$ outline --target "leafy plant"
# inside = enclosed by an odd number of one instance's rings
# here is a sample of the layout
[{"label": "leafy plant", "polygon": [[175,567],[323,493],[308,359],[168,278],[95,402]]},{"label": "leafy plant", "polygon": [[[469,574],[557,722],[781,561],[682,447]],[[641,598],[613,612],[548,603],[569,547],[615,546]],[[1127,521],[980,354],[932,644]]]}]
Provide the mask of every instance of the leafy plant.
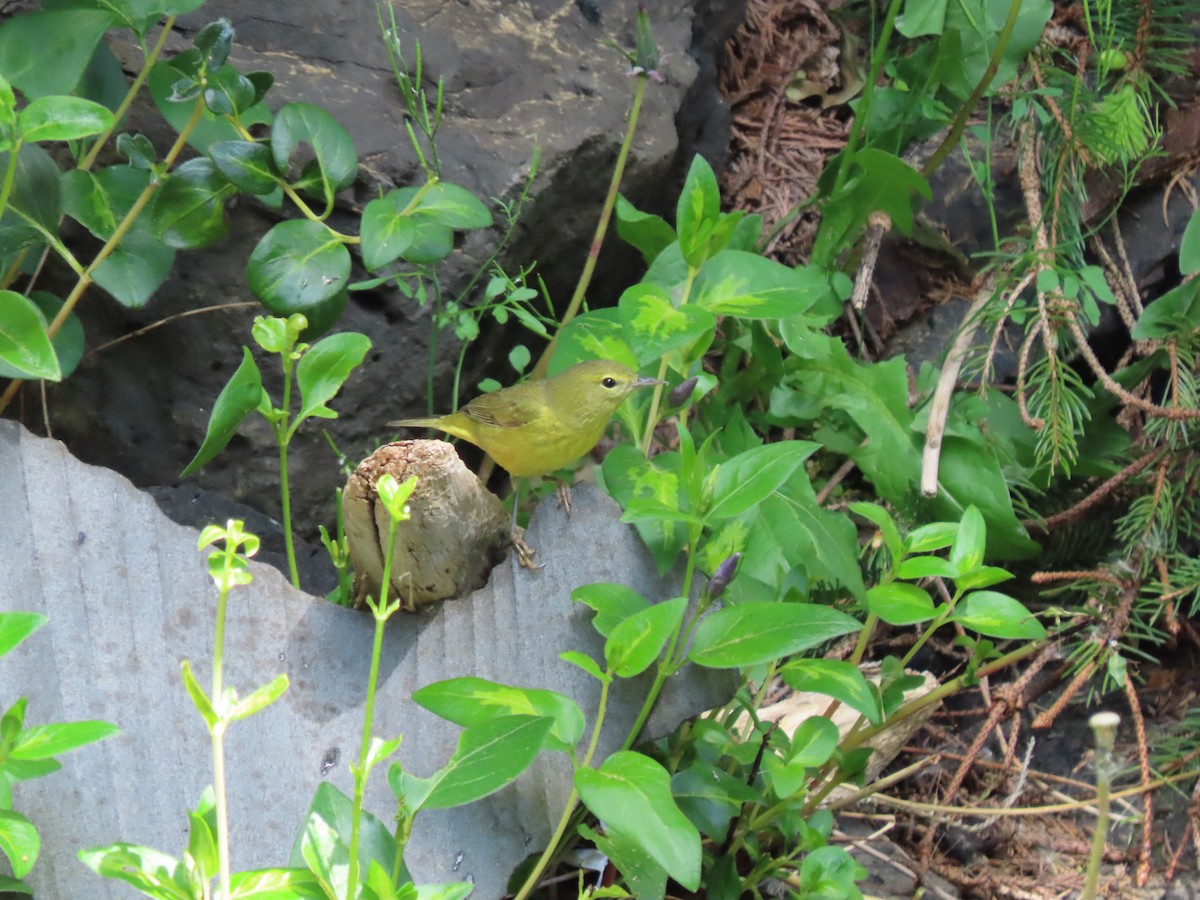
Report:
[{"label": "leafy plant", "polygon": [[[0,874],[0,891],[32,895],[33,891],[25,880],[33,868],[41,851],[41,840],[34,822],[14,808],[14,786],[19,782],[50,775],[61,768],[58,755],[120,733],[115,725],[99,721],[86,721],[32,725],[26,724],[27,700],[22,696],[11,704],[0,718],[0,850],[7,859],[12,875]],[[6,655],[46,624],[47,618],[40,614],[24,612],[0,612],[0,658]]]},{"label": "leafy plant", "polygon": [[[296,313],[285,319],[274,317],[256,317],[252,330],[253,338],[265,351],[279,355],[283,374],[283,396],[279,407],[275,407],[263,387],[261,374],[248,348],[243,348],[243,361],[222,390],[214,404],[205,440],[182,474],[186,475],[197,471],[224,450],[240,425],[255,410],[265,418],[272,429],[279,447],[282,522],[291,580],[295,587],[300,588],[291,523],[288,460],[288,447],[300,426],[309,418],[336,418],[337,413],[326,405],[339,391],[352,371],[361,363],[371,345],[367,336],[348,332],[327,336],[311,346],[298,340],[308,327],[306,316]],[[292,395],[293,379],[300,395],[298,410],[293,411]]]}]

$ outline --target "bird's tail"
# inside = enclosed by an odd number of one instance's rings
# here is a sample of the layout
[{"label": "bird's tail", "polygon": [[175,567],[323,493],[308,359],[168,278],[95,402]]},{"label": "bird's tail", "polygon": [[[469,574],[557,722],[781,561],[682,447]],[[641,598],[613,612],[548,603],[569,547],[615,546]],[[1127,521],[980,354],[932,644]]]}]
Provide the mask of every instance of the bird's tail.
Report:
[{"label": "bird's tail", "polygon": [[440,419],[436,417],[428,417],[426,418],[417,418],[391,421],[386,423],[386,427],[392,428],[397,427],[420,428],[437,428]]}]

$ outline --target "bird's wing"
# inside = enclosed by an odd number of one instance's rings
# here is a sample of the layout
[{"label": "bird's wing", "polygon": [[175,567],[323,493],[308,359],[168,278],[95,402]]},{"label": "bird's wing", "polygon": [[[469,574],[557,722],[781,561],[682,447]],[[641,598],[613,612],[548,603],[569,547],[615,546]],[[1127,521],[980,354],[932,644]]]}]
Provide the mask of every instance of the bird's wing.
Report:
[{"label": "bird's wing", "polygon": [[511,390],[482,395],[472,400],[460,410],[470,418],[484,424],[502,428],[515,428],[529,423],[530,411],[528,405],[520,402],[520,395],[512,397]]}]

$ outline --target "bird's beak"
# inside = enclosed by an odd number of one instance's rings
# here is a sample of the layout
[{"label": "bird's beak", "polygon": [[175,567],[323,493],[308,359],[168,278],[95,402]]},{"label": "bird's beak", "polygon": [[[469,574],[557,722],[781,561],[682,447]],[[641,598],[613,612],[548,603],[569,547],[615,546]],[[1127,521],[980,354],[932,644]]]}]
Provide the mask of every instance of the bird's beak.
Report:
[{"label": "bird's beak", "polygon": [[643,377],[638,377],[633,384],[633,388],[640,388],[666,384],[668,382],[658,379],[654,379]]}]

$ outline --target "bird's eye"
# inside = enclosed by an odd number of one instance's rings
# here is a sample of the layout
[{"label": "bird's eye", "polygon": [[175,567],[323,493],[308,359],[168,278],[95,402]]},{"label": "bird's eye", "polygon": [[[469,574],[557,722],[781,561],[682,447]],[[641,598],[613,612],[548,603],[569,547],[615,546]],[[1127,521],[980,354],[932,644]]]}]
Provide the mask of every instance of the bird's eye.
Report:
[{"label": "bird's eye", "polygon": [[602,385],[607,388],[611,389],[617,387],[617,380],[609,375],[602,380]]}]

